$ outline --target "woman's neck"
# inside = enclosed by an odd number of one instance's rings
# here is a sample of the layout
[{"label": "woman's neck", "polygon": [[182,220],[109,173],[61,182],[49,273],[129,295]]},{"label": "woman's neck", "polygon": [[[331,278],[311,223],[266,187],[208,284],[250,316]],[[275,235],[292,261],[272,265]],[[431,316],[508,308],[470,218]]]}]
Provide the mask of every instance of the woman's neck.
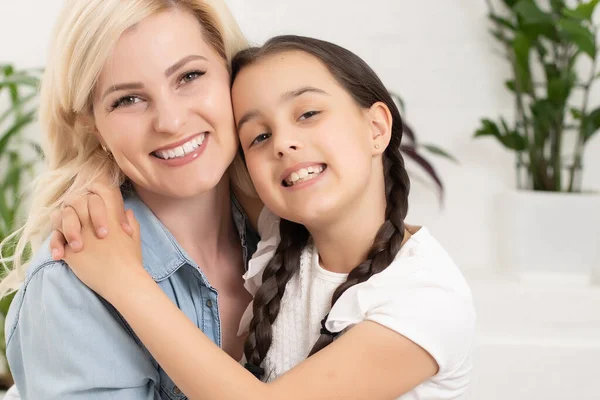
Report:
[{"label": "woman's neck", "polygon": [[208,266],[217,265],[217,261],[224,252],[230,251],[232,247],[239,245],[239,238],[232,218],[229,181],[228,176],[224,176],[214,189],[194,197],[181,199],[162,196],[152,192],[136,187],[136,191],[138,195],[170,232],[186,252],[200,265]]}]

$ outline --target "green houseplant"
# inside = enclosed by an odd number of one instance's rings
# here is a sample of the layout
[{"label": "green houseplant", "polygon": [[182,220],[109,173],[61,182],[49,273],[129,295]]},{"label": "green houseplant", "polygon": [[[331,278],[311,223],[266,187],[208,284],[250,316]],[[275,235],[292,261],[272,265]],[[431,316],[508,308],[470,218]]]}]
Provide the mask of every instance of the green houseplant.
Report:
[{"label": "green houseplant", "polygon": [[[598,44],[596,39],[598,28],[593,19],[594,12],[600,0],[567,2],[563,0],[500,0],[495,8],[490,0],[486,0],[489,12],[488,16],[492,34],[510,67],[511,76],[504,84],[514,98],[515,112],[511,118],[483,119],[474,137],[495,137],[500,144],[516,154],[517,190],[506,195],[498,208],[500,253],[503,266],[511,266],[522,276],[532,273],[574,273],[584,277],[588,276],[595,262],[595,246],[589,239],[598,237],[600,221],[597,210],[600,197],[582,187],[583,160],[584,148],[600,128],[600,107],[590,103],[593,85],[600,76],[597,70]],[[558,232],[568,232],[568,238]]]},{"label": "green houseplant", "polygon": [[[23,185],[26,178],[32,179],[35,162],[40,159],[41,153],[38,146],[26,139],[24,135],[25,128],[34,121],[37,109],[37,98],[40,70],[17,70],[11,65],[0,65],[0,242],[4,242],[10,234],[17,230],[20,224]],[[5,365],[5,375],[0,377],[0,389],[9,387],[12,383],[12,379],[5,361],[5,343],[3,322],[13,295],[0,299],[0,317],[2,321],[2,329],[0,329],[0,347],[2,358],[1,362]],[[15,241],[11,239],[1,255],[2,260],[9,260],[14,251]],[[0,277],[3,277],[10,265],[10,261],[6,261],[2,267]],[[27,152],[29,144],[34,151]]]},{"label": "green houseplant", "polygon": [[[476,137],[493,136],[505,147],[516,152],[518,173],[517,185],[522,190],[581,192],[581,181],[584,147],[600,127],[600,107],[593,108],[589,102],[592,85],[600,76],[596,71],[598,45],[596,39],[597,27],[591,19],[599,0],[579,1],[575,8],[568,8],[563,0],[550,0],[550,9],[542,10],[537,0],[503,0],[503,10],[495,10],[490,0],[487,0],[492,28],[492,33],[503,49],[505,57],[510,64],[512,75],[505,85],[515,98],[515,117],[512,123],[501,117],[498,122],[485,118],[476,133]],[[587,74],[577,70],[578,62],[587,62],[591,65]]]}]

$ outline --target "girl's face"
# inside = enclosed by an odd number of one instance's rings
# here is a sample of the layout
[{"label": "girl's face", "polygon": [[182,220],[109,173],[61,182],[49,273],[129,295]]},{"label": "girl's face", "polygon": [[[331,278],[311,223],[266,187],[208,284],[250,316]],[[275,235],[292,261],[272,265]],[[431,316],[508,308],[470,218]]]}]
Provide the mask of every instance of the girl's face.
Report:
[{"label": "girl's face", "polygon": [[241,143],[252,180],[264,204],[283,218],[309,226],[318,227],[360,206],[367,206],[365,199],[374,198],[366,193],[374,190],[372,177],[375,173],[383,177],[381,155],[389,139],[389,112],[380,102],[367,109],[361,108],[317,58],[300,51],[288,51],[269,56],[243,69],[236,78],[232,90],[234,112]]},{"label": "girl's face", "polygon": [[224,61],[204,39],[199,21],[190,13],[174,10],[149,17],[122,35],[102,70],[94,95],[93,112],[95,125],[100,139],[112,154],[125,175],[140,189],[166,196],[180,198],[189,197],[211,190],[218,184],[235,155],[238,144],[231,106],[229,74]]}]

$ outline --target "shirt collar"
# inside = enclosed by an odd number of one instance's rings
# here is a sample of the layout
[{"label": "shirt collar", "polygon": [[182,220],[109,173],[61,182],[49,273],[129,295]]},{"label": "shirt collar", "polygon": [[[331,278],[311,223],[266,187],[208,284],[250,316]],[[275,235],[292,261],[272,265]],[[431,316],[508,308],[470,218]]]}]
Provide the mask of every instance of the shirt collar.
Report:
[{"label": "shirt collar", "polygon": [[142,246],[142,252],[143,266],[155,281],[160,281],[165,279],[185,264],[189,264],[197,268],[197,266],[179,245],[170,232],[155,215],[136,194],[131,193],[126,195],[124,199],[125,208],[132,210],[139,224]]},{"label": "shirt collar", "polygon": [[[208,285],[206,278],[198,266],[178,243],[170,232],[156,216],[136,194],[131,192],[124,195],[125,209],[132,209],[140,227],[140,232],[142,244],[142,257],[144,267],[156,282],[166,279],[186,263],[198,270],[204,283]],[[231,200],[231,207],[235,225],[241,240],[245,269],[250,256],[253,254],[259,239],[257,234],[250,226],[246,215],[237,200],[232,195]]]}]

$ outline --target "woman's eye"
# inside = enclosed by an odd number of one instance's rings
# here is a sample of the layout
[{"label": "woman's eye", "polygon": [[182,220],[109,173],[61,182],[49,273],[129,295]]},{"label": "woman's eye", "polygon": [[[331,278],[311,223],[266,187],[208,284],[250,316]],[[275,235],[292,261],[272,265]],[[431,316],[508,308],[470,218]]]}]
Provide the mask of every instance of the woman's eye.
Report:
[{"label": "woman's eye", "polygon": [[113,110],[120,107],[125,107],[130,106],[142,100],[139,97],[135,96],[125,96],[118,99],[112,103],[111,108]]},{"label": "woman's eye", "polygon": [[205,72],[201,71],[190,71],[181,76],[180,81],[180,83],[187,83],[192,81],[195,80],[201,76],[205,74]]},{"label": "woman's eye", "polygon": [[318,111],[309,111],[304,113],[300,116],[299,120],[304,120],[309,119],[321,113]]},{"label": "woman's eye", "polygon": [[255,138],[251,144],[251,146],[257,144],[258,144],[268,139],[271,135],[270,133],[262,133]]}]

